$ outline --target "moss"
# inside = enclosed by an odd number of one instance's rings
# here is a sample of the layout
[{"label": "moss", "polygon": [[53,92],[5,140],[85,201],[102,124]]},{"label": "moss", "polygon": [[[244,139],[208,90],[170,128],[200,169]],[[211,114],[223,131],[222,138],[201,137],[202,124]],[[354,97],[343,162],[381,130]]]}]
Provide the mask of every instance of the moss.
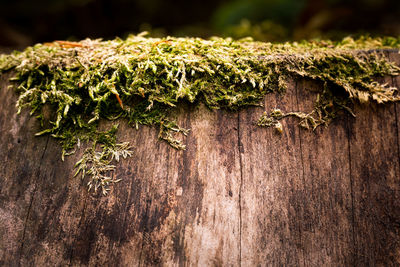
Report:
[{"label": "moss", "polygon": [[12,81],[19,98],[17,104],[18,111],[27,106],[39,119],[44,120],[42,108],[49,103],[57,113],[49,122],[51,126],[36,135],[50,134],[61,141],[63,157],[72,153],[81,142],[88,142],[92,144],[85,152],[82,159],[76,164],[77,174],[92,176],[87,185],[96,190],[101,188],[103,193],[107,192],[107,186],[114,181],[106,175],[116,167],[111,162],[131,154],[129,143],[118,143],[115,137],[117,126],[103,133],[97,130],[98,122],[102,117],[111,120],[123,118],[136,128],[140,125],[151,125],[159,127],[159,137],[178,149],[186,148],[177,135],[186,134],[187,130],[180,127],[170,118],[177,105],[184,100],[194,104],[204,103],[210,108],[235,110],[247,106],[258,105],[266,94],[274,92],[285,92],[288,78],[306,78],[322,82],[322,86],[315,101],[315,109],[310,113],[295,111],[285,114],[277,109],[263,115],[257,123],[261,126],[273,126],[282,131],[281,120],[288,116],[299,118],[301,127],[314,129],[320,125],[327,125],[342,110],[352,113],[351,106],[354,101],[363,103],[371,101],[379,103],[392,102],[400,99],[396,89],[374,81],[376,77],[387,75],[397,75],[400,69],[385,58],[381,49],[399,49],[400,38],[382,38],[374,39],[366,37],[356,40],[346,38],[340,42],[322,41],[277,44],[257,42],[247,39],[238,40],[215,38],[208,40],[196,38],[147,38],[143,35],[131,36],[125,40],[118,39],[107,41],[86,39],[80,42],[57,41],[52,43],[38,44],[23,51],[0,56],[0,73],[12,70],[16,74]]}]

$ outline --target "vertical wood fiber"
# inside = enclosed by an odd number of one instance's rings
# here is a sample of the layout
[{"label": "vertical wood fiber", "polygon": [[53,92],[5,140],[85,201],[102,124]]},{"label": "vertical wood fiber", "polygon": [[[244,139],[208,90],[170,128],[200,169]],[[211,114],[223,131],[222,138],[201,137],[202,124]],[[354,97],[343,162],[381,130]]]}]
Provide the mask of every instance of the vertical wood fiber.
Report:
[{"label": "vertical wood fiber", "polygon": [[[289,118],[283,122],[284,132],[280,135],[273,129],[260,128],[255,123],[264,110],[280,108],[284,111],[311,110],[315,94],[312,89],[320,85],[307,81],[292,81],[285,95],[266,95],[263,108],[249,108],[238,112],[210,111],[203,106],[195,107],[184,105],[176,115],[180,125],[191,130],[184,142],[188,145],[186,151],[178,151],[157,139],[157,129],[143,126],[137,131],[121,122],[119,132],[121,139],[130,141],[133,147],[133,156],[119,163],[114,176],[123,180],[112,187],[107,197],[86,192],[86,181],[74,176],[73,165],[83,152],[84,147],[61,163],[59,143],[48,137],[33,137],[39,129],[38,122],[25,111],[17,117],[15,105],[16,95],[8,88],[8,76],[2,76],[0,83],[0,221],[0,265],[11,266],[137,266],[142,265],[189,266],[366,266],[394,266],[400,264],[400,104],[361,106],[356,104],[356,119],[344,113],[327,128],[322,127],[313,132],[300,129],[296,120]],[[384,78],[388,82],[400,87],[400,78]],[[392,51],[390,58],[400,64],[400,55]]]}]

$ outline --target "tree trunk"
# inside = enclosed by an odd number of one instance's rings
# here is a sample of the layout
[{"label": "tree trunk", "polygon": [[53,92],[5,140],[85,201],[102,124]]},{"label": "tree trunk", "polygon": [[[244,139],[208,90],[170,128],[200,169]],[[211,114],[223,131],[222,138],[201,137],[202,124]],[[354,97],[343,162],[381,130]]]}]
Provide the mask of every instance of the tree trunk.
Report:
[{"label": "tree trunk", "polygon": [[[0,83],[0,160],[0,265],[43,266],[89,265],[94,266],[181,265],[254,266],[391,266],[400,264],[400,104],[355,106],[357,118],[345,115],[337,119],[327,128],[319,127],[314,132],[298,128],[296,120],[289,118],[283,122],[284,132],[280,135],[273,130],[258,127],[254,123],[263,111],[278,107],[285,111],[312,110],[315,96],[309,88],[317,85],[304,81],[292,81],[285,96],[267,95],[264,108],[250,108],[233,113],[189,106],[182,107],[178,119],[180,125],[191,130],[185,140],[187,147],[185,151],[177,151],[164,142],[157,141],[158,129],[143,127],[137,131],[121,122],[118,134],[133,145],[133,156],[118,164],[114,176],[123,180],[114,185],[108,196],[88,193],[85,180],[74,177],[73,165],[82,154],[82,149],[62,162],[59,143],[48,136],[34,137],[39,128],[38,121],[25,110],[17,116],[15,105],[17,96],[8,87],[8,77],[2,76]],[[389,83],[399,87],[400,82],[398,78],[384,78]],[[400,55],[395,51],[387,55],[399,63]]]}]

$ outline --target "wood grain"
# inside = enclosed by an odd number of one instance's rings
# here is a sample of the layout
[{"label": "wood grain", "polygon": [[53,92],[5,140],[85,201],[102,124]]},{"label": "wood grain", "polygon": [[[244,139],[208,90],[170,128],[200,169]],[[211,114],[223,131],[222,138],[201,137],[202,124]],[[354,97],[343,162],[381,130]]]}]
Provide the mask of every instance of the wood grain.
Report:
[{"label": "wood grain", "polygon": [[[349,121],[349,130],[351,177],[353,185],[354,205],[354,212],[355,265],[360,266],[372,265],[379,266],[395,266],[400,264],[399,224],[400,220],[399,182],[400,176],[398,142],[398,130],[396,120],[395,104],[380,105],[372,104],[368,106],[356,106],[357,118]],[[382,80],[391,83],[392,79],[388,77]]]},{"label": "wood grain", "polygon": [[[263,108],[257,107],[234,112],[211,111],[203,106],[182,105],[176,115],[179,124],[192,130],[184,140],[187,145],[186,151],[178,151],[157,139],[157,129],[146,127],[135,130],[121,121],[119,133],[120,140],[129,140],[133,146],[133,157],[119,163],[114,176],[122,179],[106,197],[87,192],[86,181],[73,176],[73,165],[83,152],[84,146],[62,163],[58,142],[48,137],[33,137],[39,129],[38,122],[25,111],[17,116],[15,107],[16,95],[8,88],[10,75],[3,75],[0,81],[0,188],[0,266],[144,266],[159,265],[176,266],[395,266],[400,264],[400,104],[356,106],[357,119],[344,114],[326,129],[322,127],[313,132],[300,129],[296,120],[290,118],[283,122],[284,132],[280,135],[273,129],[260,128],[254,124],[263,111],[278,107],[284,111],[311,110],[315,96],[312,89],[320,85],[307,81],[292,81],[285,95],[266,95]],[[393,78],[387,77],[385,81],[400,87],[400,77]],[[400,65],[400,55],[392,51],[388,56]]]},{"label": "wood grain", "polygon": [[[277,134],[275,130],[259,128],[255,123],[262,113],[261,109],[248,109],[241,112],[239,118],[242,166],[241,215],[241,263],[245,266],[255,266],[259,264],[273,266],[281,265],[296,266],[304,264],[304,257],[302,247],[302,235],[301,228],[304,209],[304,194],[301,159],[299,129],[295,121],[289,120],[283,122],[283,127],[286,129],[282,135]],[[294,83],[290,83],[293,85],[288,88],[288,93],[285,97],[272,95],[268,95],[265,100],[265,107],[267,111],[277,107],[283,107],[283,111],[289,111],[297,108],[296,97]]]},{"label": "wood grain", "polygon": [[[352,257],[353,249],[352,210],[352,190],[350,176],[350,166],[348,136],[346,115],[344,112],[341,119],[336,120],[328,127],[320,127],[313,131],[301,129],[299,133],[301,148],[302,174],[303,180],[304,212],[302,220],[302,246],[305,253],[305,266],[348,266],[353,265]],[[298,110],[309,112],[313,111],[313,105],[316,96],[313,89],[317,86],[323,86],[307,81],[297,82],[297,102]]]}]

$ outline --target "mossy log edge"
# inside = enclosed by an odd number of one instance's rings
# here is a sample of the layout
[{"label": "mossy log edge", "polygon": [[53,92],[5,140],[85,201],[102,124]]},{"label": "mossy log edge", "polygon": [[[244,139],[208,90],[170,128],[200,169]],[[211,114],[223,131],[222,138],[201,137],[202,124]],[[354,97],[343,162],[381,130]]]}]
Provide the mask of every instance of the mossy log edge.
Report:
[{"label": "mossy log edge", "polygon": [[[130,141],[134,148],[132,156],[120,163],[113,175],[122,182],[114,185],[107,196],[87,192],[85,182],[74,176],[73,166],[85,148],[61,162],[59,143],[48,136],[34,137],[40,125],[26,110],[17,116],[15,105],[17,97],[9,88],[8,76],[1,77],[0,100],[0,158],[3,162],[0,166],[0,265],[43,266],[89,265],[94,266],[178,265],[309,266],[347,266],[400,265],[400,103],[381,105],[355,106],[357,118],[346,115],[337,119],[327,128],[320,127],[313,132],[298,128],[298,121],[291,118],[282,122],[286,130],[280,135],[273,130],[257,127],[254,123],[264,111],[278,107],[289,110],[312,110],[314,96],[311,90],[304,90],[316,85],[302,80],[290,82],[286,96],[266,95],[264,108],[249,108],[235,113],[215,110],[211,111],[203,107],[182,106],[177,123],[191,130],[185,140],[187,147],[184,151],[175,150],[164,142],[156,141],[158,133],[153,127],[143,127],[138,132],[121,123],[117,134]],[[400,87],[400,77],[389,77],[384,80],[393,86]],[[388,57],[400,64],[400,56],[397,52],[388,52]]]}]

